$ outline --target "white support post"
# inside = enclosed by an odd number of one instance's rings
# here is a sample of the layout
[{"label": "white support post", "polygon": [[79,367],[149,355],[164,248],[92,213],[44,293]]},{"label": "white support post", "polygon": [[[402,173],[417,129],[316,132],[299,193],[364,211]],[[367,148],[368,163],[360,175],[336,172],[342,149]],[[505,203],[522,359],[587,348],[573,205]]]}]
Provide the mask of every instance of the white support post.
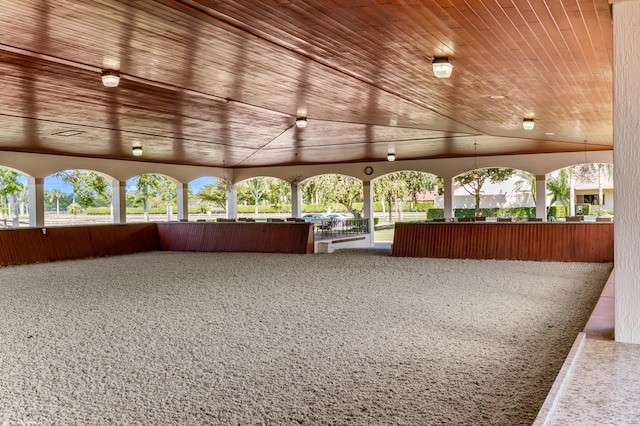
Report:
[{"label": "white support post", "polygon": [[370,243],[372,247],[374,243],[374,234],[375,230],[374,221],[374,208],[373,210],[374,203],[372,186],[370,181],[363,181],[363,217],[368,220],[368,227],[370,238]]},{"label": "white support post", "polygon": [[291,216],[295,218],[300,218],[302,215],[302,190],[300,184],[292,182],[291,184]]},{"label": "white support post", "polygon": [[637,79],[640,74],[640,1],[613,2],[613,100],[614,104],[613,117],[614,128],[613,135],[615,148],[613,154],[615,170],[614,177],[615,210],[614,245],[615,269],[615,340],[624,343],[640,344],[640,264],[637,257],[640,252],[640,226],[638,226],[638,215],[640,184],[640,86]]},{"label": "white support post", "polygon": [[449,177],[443,178],[444,182],[443,192],[444,204],[444,217],[447,219],[452,219],[454,216],[453,202],[454,198],[454,182],[453,178]]},{"label": "white support post", "polygon": [[237,185],[230,185],[227,191],[227,219],[237,219],[238,215],[237,202]]},{"label": "white support post", "polygon": [[547,211],[546,182],[546,175],[535,175],[536,183],[535,181],[536,197],[536,218],[540,219],[544,222],[548,221],[547,220]]},{"label": "white support post", "polygon": [[188,184],[184,183],[177,183],[176,185],[178,218],[179,221],[188,221]]},{"label": "white support post", "polygon": [[112,219],[113,223],[120,224],[126,223],[126,181],[112,180],[112,199],[111,203],[112,211]]},{"label": "white support post", "polygon": [[28,199],[29,227],[45,227],[44,212],[44,178],[28,177]]}]

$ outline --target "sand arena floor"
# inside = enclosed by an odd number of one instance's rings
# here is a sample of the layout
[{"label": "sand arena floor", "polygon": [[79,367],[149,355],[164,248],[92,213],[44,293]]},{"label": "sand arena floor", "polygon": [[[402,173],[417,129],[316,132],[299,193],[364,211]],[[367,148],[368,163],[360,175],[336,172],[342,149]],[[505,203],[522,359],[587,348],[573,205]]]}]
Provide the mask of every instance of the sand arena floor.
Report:
[{"label": "sand arena floor", "polygon": [[613,265],[609,264],[559,263],[393,258],[384,250],[347,250],[328,255],[152,252],[126,256],[0,268],[0,424],[202,424],[329,425],[532,424],[578,332],[582,330]]}]

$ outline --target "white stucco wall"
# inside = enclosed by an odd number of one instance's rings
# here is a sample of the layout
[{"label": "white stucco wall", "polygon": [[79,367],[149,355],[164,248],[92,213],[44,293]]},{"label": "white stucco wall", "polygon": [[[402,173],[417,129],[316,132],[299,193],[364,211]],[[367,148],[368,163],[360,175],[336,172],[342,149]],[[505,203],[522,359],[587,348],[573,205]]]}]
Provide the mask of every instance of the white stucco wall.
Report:
[{"label": "white stucco wall", "polygon": [[638,223],[638,193],[640,193],[640,86],[638,79],[640,72],[640,1],[623,1],[613,3],[613,21],[614,47],[613,51],[614,85],[614,163],[615,167],[614,180],[616,204],[615,233],[615,339],[620,342],[640,344],[640,227]]}]

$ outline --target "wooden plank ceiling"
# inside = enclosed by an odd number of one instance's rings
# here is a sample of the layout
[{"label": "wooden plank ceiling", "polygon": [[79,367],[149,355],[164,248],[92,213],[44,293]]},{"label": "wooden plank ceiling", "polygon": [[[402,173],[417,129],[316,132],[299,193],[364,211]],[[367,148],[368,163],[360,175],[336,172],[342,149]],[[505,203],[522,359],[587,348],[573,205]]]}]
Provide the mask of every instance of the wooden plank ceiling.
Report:
[{"label": "wooden plank ceiling", "polygon": [[[0,150],[51,153],[193,165],[246,167],[384,160],[391,149],[399,160],[481,155],[602,150],[612,149],[612,28],[608,0],[88,0],[2,0],[0,14]],[[431,59],[442,56],[450,57],[455,67],[451,79],[436,79],[431,71]],[[122,77],[118,88],[105,88],[100,81],[101,69],[118,69]],[[535,118],[535,128],[529,132],[522,128],[523,117]],[[299,130],[294,124],[297,116],[308,117],[308,127]],[[133,158],[130,147],[140,142],[145,155]]]}]

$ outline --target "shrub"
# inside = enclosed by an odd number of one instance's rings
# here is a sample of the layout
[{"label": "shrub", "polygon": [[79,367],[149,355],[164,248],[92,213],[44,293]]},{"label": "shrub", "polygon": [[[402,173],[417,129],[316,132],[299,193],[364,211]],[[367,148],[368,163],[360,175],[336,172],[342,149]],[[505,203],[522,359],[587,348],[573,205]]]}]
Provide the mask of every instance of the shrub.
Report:
[{"label": "shrub", "polygon": [[[129,214],[143,214],[144,212],[144,208],[142,207],[127,207],[126,209],[126,213]],[[166,214],[166,208],[164,207],[153,207],[148,209],[149,214]],[[175,213],[174,209],[172,207],[172,213]]]},{"label": "shrub", "polygon": [[[480,210],[483,217],[510,217],[518,219],[524,219],[528,217],[535,217],[535,207],[514,207],[510,208],[484,208]],[[475,209],[471,208],[454,209],[454,217],[460,218],[475,217]],[[432,208],[427,211],[427,220],[440,219],[444,218],[444,210],[440,208]]]},{"label": "shrub", "polygon": [[429,201],[430,202],[416,202],[415,205],[415,211],[424,212],[428,212],[428,210],[432,209],[434,206],[433,202]]},{"label": "shrub", "polygon": [[[591,208],[591,204],[587,203],[578,203],[580,204],[576,204],[576,215],[581,215],[579,216],[586,215],[590,215]],[[581,211],[581,213],[577,212]]]},{"label": "shrub", "polygon": [[440,219],[444,218],[444,209],[440,208],[432,208],[428,210],[427,211],[427,220]]},{"label": "shrub", "polygon": [[313,213],[322,212],[326,211],[326,206],[322,204],[303,204],[302,209],[303,213]]},{"label": "shrub", "polygon": [[566,206],[562,205],[555,205],[553,206],[549,206],[547,216],[549,217],[553,217],[557,218],[562,217],[566,217],[568,213]]},{"label": "shrub", "polygon": [[110,215],[111,213],[111,208],[109,207],[88,207],[86,210],[86,214],[89,215]]},{"label": "shrub", "polygon": [[502,208],[498,209],[496,217],[510,217],[516,219],[523,219],[523,220],[527,218],[536,216],[536,207],[512,207],[510,208]]}]

